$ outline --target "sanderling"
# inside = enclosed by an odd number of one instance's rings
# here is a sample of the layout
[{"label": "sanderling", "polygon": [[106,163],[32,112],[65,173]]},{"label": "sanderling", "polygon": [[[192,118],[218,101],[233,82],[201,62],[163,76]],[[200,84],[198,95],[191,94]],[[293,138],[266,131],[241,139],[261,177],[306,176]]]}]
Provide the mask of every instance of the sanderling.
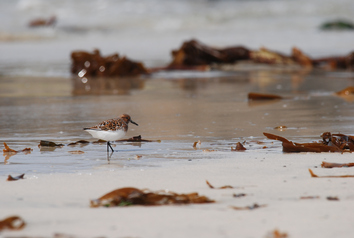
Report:
[{"label": "sanderling", "polygon": [[120,139],[124,137],[128,129],[128,123],[130,122],[138,126],[138,124],[132,121],[130,116],[126,114],[122,114],[119,118],[107,120],[100,123],[92,127],[88,128],[84,128],[84,130],[88,132],[95,138],[96,138],[107,141],[107,152],[109,151],[109,147],[114,153],[114,151],[110,143],[110,141],[114,141]]}]

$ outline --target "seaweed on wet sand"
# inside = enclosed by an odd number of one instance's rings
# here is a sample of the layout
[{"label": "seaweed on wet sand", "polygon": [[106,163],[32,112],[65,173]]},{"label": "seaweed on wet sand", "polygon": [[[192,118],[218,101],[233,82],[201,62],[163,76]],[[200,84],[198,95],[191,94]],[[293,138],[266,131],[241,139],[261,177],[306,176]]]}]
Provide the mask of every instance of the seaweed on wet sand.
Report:
[{"label": "seaweed on wet sand", "polygon": [[[216,189],[222,189],[235,188],[233,186],[227,185],[225,186],[223,186]],[[208,180],[206,180],[206,184],[212,189],[216,188],[214,186],[210,184]]]},{"label": "seaweed on wet sand", "polygon": [[146,206],[159,205],[182,204],[193,204],[208,203],[212,203],[215,201],[203,196],[201,196],[197,193],[182,194],[178,194],[173,192],[153,192],[142,190],[132,187],[127,187],[121,188],[108,193],[97,199],[90,201],[91,207],[97,207],[101,206],[108,207],[121,206],[142,205]]},{"label": "seaweed on wet sand", "polygon": [[321,197],[317,196],[301,196],[300,199],[304,199],[302,200],[309,199],[318,199]]},{"label": "seaweed on wet sand", "polygon": [[41,140],[39,145],[37,146],[40,147],[62,147],[65,145],[63,144],[56,143],[51,141]]},{"label": "seaweed on wet sand", "polygon": [[332,134],[329,132],[324,132],[321,136],[322,140],[318,142],[304,143],[298,143],[290,141],[283,137],[276,135],[264,132],[263,134],[269,139],[282,141],[283,152],[314,152],[318,153],[323,152],[354,152],[354,137],[352,136],[341,134]]},{"label": "seaweed on wet sand", "polygon": [[285,232],[281,232],[277,229],[273,230],[273,231],[268,233],[266,237],[267,238],[288,238],[288,234]]},{"label": "seaweed on wet sand", "polygon": [[26,174],[22,174],[18,176],[16,176],[8,175],[7,181],[16,181],[20,179],[24,179],[24,175]]},{"label": "seaweed on wet sand", "polygon": [[85,152],[80,150],[76,150],[74,151],[68,151],[68,153],[73,154],[84,154]]},{"label": "seaweed on wet sand", "polygon": [[311,177],[318,178],[341,178],[354,177],[354,175],[329,175],[319,176],[314,173],[310,168],[309,171],[311,175]]},{"label": "seaweed on wet sand", "polygon": [[241,207],[237,206],[229,206],[233,209],[236,210],[252,210],[268,206],[264,204],[262,205],[260,205],[256,203],[253,204],[253,205]]},{"label": "seaweed on wet sand", "polygon": [[80,141],[73,142],[68,144],[68,146],[72,146],[81,145],[81,146],[89,144],[91,142],[84,140],[78,140]]},{"label": "seaweed on wet sand", "polygon": [[5,218],[6,219],[0,221],[0,231],[7,229],[10,230],[20,230],[24,228],[26,224],[25,222],[21,217],[17,216],[12,216]]},{"label": "seaweed on wet sand", "polygon": [[324,168],[336,168],[349,167],[353,167],[354,165],[354,163],[338,163],[326,162],[322,162],[321,167]]},{"label": "seaweed on wet sand", "polygon": [[3,155],[6,156],[6,160],[13,155],[17,155],[16,154],[21,152],[25,154],[29,154],[34,150],[30,148],[26,148],[22,150],[14,150],[10,148],[7,144],[7,143],[4,142],[4,145],[5,149],[3,149]]},{"label": "seaweed on wet sand", "polygon": [[231,151],[243,151],[247,150],[243,145],[241,142],[237,142],[236,145],[235,150],[232,146],[231,149]]}]

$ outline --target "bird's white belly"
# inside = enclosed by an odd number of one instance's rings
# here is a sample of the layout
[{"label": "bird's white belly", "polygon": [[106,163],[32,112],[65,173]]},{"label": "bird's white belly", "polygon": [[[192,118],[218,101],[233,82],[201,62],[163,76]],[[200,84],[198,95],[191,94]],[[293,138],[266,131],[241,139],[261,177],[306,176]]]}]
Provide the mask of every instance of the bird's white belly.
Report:
[{"label": "bird's white belly", "polygon": [[118,140],[124,137],[126,133],[124,130],[111,131],[97,130],[85,130],[89,133],[95,138],[107,141],[113,141]]}]

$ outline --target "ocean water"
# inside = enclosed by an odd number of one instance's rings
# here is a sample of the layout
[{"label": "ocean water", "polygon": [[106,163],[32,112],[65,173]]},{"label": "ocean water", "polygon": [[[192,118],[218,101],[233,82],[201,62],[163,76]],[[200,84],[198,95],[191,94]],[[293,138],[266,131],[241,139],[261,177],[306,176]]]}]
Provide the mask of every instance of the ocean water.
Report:
[{"label": "ocean water", "polygon": [[[93,0],[89,1],[49,0],[3,0],[0,4],[0,73],[15,75],[69,76],[68,71],[71,51],[80,49],[90,51],[97,47],[104,55],[116,52],[142,62],[149,66],[164,66],[171,60],[170,51],[179,47],[183,41],[195,38],[207,44],[219,47],[243,45],[252,49],[257,49],[262,46],[285,53],[290,53],[292,46],[297,46],[309,55],[314,57],[346,54],[353,50],[353,31],[322,31],[318,28],[323,22],[339,19],[354,21],[354,2],[350,0],[297,0],[255,0],[251,1],[237,0],[165,0]],[[53,27],[28,28],[28,24],[31,20],[39,18],[48,18],[55,15],[58,23]]]}]

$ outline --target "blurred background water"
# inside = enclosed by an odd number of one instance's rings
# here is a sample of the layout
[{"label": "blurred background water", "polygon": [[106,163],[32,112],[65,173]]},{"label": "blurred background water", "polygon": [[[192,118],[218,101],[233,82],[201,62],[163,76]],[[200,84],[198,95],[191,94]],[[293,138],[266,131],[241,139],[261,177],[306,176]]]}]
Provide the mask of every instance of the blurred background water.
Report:
[{"label": "blurred background water", "polygon": [[[2,0],[0,4],[0,72],[4,74],[58,76],[68,76],[69,58],[70,52],[77,49],[90,50],[98,48],[105,54],[117,52],[133,59],[142,61],[148,66],[161,66],[171,60],[170,51],[180,46],[183,41],[195,38],[207,44],[221,47],[237,45],[243,45],[252,49],[256,49],[262,46],[285,53],[290,53],[291,47],[296,46],[312,57],[348,54],[353,48],[353,31],[321,31],[319,26],[325,22],[340,19],[354,22],[354,2],[350,0],[256,0],[249,1],[239,0],[128,0],[92,0],[88,1],[52,0]],[[31,20],[39,18],[47,19],[54,15],[57,20],[54,27],[29,28],[28,25]]]}]

